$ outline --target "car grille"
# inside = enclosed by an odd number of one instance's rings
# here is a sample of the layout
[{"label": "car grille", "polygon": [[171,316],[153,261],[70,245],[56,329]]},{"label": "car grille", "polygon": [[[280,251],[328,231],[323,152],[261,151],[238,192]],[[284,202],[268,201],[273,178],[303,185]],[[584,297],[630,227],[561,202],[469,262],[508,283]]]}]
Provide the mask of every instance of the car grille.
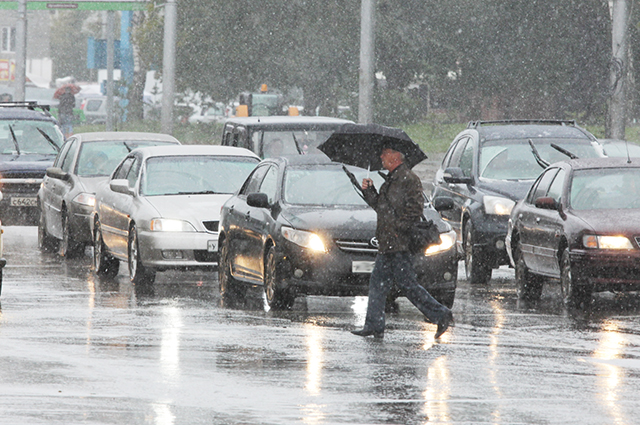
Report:
[{"label": "car grille", "polygon": [[211,252],[204,250],[194,250],[194,259],[198,262],[205,262],[209,263],[214,262],[218,262],[218,258],[219,258],[218,252]]},{"label": "car grille", "polygon": [[375,255],[377,252],[377,247],[374,247],[369,241],[355,240],[346,240],[340,239],[334,241],[340,250],[350,253],[366,254]]},{"label": "car grille", "polygon": [[219,221],[203,221],[202,223],[207,230],[211,232],[218,232],[219,228]]},{"label": "car grille", "polygon": [[39,189],[44,175],[44,171],[20,171],[4,170],[0,179],[0,189],[6,193],[35,194]]}]

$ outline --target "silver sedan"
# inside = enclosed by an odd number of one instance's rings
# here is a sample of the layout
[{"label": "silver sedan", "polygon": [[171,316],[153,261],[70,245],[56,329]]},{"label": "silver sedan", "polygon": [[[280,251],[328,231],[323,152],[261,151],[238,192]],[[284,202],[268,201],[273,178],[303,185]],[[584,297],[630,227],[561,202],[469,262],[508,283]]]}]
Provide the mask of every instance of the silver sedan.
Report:
[{"label": "silver sedan", "polygon": [[154,280],[156,272],[171,269],[217,268],[218,262],[218,229],[221,207],[228,198],[240,188],[246,178],[259,162],[259,157],[250,151],[242,148],[219,146],[183,146],[144,147],[134,150],[119,164],[109,179],[97,187],[93,223],[94,247],[94,269],[98,275],[116,275],[120,260],[127,261],[131,282],[150,285]]}]

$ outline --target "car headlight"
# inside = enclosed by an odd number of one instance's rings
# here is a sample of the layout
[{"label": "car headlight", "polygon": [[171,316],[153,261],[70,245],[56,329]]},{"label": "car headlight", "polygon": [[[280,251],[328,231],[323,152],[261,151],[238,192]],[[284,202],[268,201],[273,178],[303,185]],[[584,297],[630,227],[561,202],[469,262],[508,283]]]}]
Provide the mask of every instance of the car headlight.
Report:
[{"label": "car headlight", "polygon": [[317,252],[327,252],[326,248],[323,241],[317,234],[310,232],[299,230],[294,229],[289,227],[282,227],[281,232],[283,237],[287,240],[305,248],[307,248]]},{"label": "car headlight", "polygon": [[598,249],[627,250],[633,249],[633,245],[627,237],[621,236],[609,236],[587,235],[583,235],[583,244],[585,248]]},{"label": "car headlight", "polygon": [[91,193],[81,193],[74,197],[73,202],[86,206],[93,208],[95,205],[95,195]]},{"label": "car headlight", "polygon": [[154,231],[169,232],[194,232],[195,230],[191,223],[183,220],[173,219],[159,218],[151,220],[150,226],[150,230]]},{"label": "car headlight", "polygon": [[448,231],[450,232],[440,234],[440,243],[436,245],[432,245],[427,248],[425,252],[426,256],[437,254],[448,250],[453,247],[456,241],[456,234],[454,230]]},{"label": "car headlight", "polygon": [[484,207],[487,214],[498,215],[510,215],[512,210],[515,205],[515,201],[506,198],[494,196],[483,196]]}]

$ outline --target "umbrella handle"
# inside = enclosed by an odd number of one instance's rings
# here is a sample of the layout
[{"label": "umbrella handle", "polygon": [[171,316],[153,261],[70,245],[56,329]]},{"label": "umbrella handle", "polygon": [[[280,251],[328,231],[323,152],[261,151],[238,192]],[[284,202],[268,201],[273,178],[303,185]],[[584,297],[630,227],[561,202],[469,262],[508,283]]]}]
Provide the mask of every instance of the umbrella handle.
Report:
[{"label": "umbrella handle", "polygon": [[363,193],[362,188],[360,184],[353,173],[351,173],[343,164],[342,168],[347,175],[351,182],[354,187],[361,194]]}]

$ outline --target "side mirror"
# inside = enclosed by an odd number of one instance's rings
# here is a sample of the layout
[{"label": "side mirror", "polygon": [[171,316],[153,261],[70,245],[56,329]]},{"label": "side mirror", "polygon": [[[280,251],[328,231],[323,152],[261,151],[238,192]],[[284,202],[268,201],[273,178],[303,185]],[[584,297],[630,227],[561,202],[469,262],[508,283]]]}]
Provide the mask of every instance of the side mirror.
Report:
[{"label": "side mirror", "polygon": [[46,169],[46,174],[48,177],[63,180],[68,180],[69,178],[69,174],[58,167],[50,167]]},{"label": "side mirror", "polygon": [[443,176],[443,180],[448,183],[457,184],[472,184],[472,178],[465,176],[461,168],[457,167],[451,167],[444,170]]},{"label": "side mirror", "polygon": [[541,197],[536,199],[534,204],[537,208],[553,210],[557,210],[559,209],[559,205],[556,201],[556,200],[550,197]]},{"label": "side mirror", "polygon": [[124,179],[115,179],[111,181],[109,185],[111,190],[115,192],[120,193],[131,195],[132,194],[132,190],[129,186],[129,184],[128,180]]},{"label": "side mirror", "polygon": [[261,208],[269,208],[270,206],[267,194],[263,193],[250,193],[247,197],[247,204],[252,207]]},{"label": "side mirror", "polygon": [[454,202],[452,198],[448,197],[438,197],[434,199],[433,199],[432,203],[435,210],[439,212],[444,211],[452,210],[454,207]]}]

